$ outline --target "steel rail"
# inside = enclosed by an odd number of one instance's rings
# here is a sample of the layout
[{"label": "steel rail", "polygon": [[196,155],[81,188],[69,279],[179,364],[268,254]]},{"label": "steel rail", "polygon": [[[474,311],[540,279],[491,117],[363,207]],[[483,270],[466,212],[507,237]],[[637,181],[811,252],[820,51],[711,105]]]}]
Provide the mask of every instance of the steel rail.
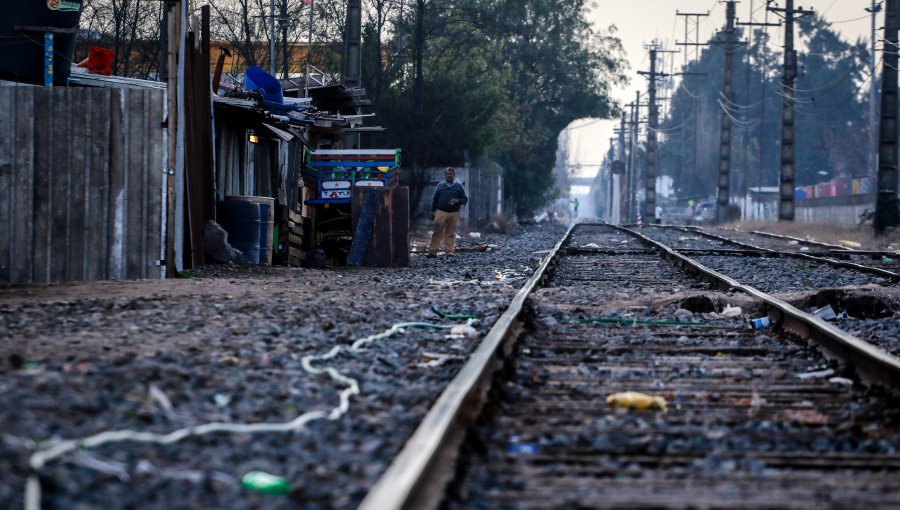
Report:
[{"label": "steel rail", "polygon": [[763,231],[751,230],[750,233],[766,237],[770,237],[784,240],[795,241],[801,244],[844,251],[852,253],[858,250],[852,248],[839,245],[804,239],[786,235],[772,233]]},{"label": "steel rail", "polygon": [[[900,282],[900,274],[892,271],[856,263],[837,260],[824,257],[820,257],[805,253],[799,252],[782,252],[731,239],[706,231],[701,228],[697,227],[689,229],[677,226],[663,227],[661,228],[673,228],[702,235],[722,242],[748,249],[761,251],[779,256],[799,258],[833,266],[852,269],[862,272],[876,275],[884,277],[893,282]],[[857,255],[855,251],[846,250],[844,253],[848,255]]]},{"label": "steel rail", "polygon": [[435,508],[443,498],[444,486],[453,477],[455,460],[466,429],[478,415],[487,395],[494,372],[502,367],[501,358],[508,355],[519,329],[519,318],[527,297],[543,278],[574,229],[574,224],[545,258],[532,276],[513,298],[509,307],[499,318],[463,367],[441,394],[395,459],[360,504],[358,510],[389,510]]},{"label": "steel rail", "polygon": [[[358,508],[364,510],[432,509],[439,506],[443,498],[446,485],[454,476],[456,460],[467,428],[477,417],[485,401],[494,375],[502,366],[502,360],[509,355],[519,330],[519,320],[525,300],[544,277],[574,230],[574,225],[565,234],[514,298],[509,307],[499,318],[457,375],[445,389],[388,468],[368,493]],[[823,347],[832,354],[852,363],[862,376],[900,393],[900,360],[789,304],[706,267],[666,246],[630,229],[609,225],[659,250],[663,256],[678,266],[694,272],[722,287],[740,290],[766,303],[773,322]]]},{"label": "steel rail", "polygon": [[881,384],[895,393],[900,393],[900,358],[893,356],[865,341],[855,337],[815,316],[801,310],[786,302],[771,296],[751,286],[743,284],[727,276],[709,268],[665,245],[627,228],[617,227],[624,231],[663,251],[665,257],[675,262],[678,266],[689,268],[723,287],[740,290],[764,302],[769,309],[769,317],[772,322],[823,348],[834,357],[851,364],[860,376],[869,381]]}]

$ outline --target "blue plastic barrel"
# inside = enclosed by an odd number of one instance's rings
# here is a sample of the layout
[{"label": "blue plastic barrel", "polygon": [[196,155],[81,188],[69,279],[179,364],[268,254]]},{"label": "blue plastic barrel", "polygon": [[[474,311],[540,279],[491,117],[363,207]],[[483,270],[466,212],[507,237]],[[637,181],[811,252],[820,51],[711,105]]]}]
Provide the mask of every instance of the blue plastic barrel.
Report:
[{"label": "blue plastic barrel", "polygon": [[225,201],[241,201],[257,203],[260,209],[259,226],[260,230],[259,245],[259,257],[257,263],[265,265],[271,265],[272,261],[273,247],[273,233],[275,205],[275,199],[270,197],[234,195],[225,197]]},{"label": "blue plastic barrel", "polygon": [[260,241],[261,227],[260,203],[238,200],[227,200],[218,203],[217,217],[218,221],[228,234],[228,241],[235,248],[243,253],[245,262],[251,264],[258,264],[260,259]]}]

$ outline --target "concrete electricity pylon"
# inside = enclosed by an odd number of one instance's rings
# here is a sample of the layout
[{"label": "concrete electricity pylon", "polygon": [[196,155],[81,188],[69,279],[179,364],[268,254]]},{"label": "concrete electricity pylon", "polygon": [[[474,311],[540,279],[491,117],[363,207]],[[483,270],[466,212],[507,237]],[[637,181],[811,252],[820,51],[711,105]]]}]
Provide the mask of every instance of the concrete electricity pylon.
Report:
[{"label": "concrete electricity pylon", "polygon": [[898,58],[898,25],[900,25],[900,0],[886,0],[881,97],[881,119],[879,131],[879,159],[875,216],[874,221],[875,233],[879,235],[900,223],[897,194],[898,190]]},{"label": "concrete electricity pylon", "polygon": [[785,27],[784,64],[782,83],[782,128],[781,147],[779,221],[793,221],[795,217],[794,190],[796,170],[795,153],[795,82],[797,75],[797,53],[794,47],[794,22],[797,17],[808,15],[814,12],[800,8],[794,9],[794,0],[785,0],[785,8],[768,6],[767,9],[783,18]]}]

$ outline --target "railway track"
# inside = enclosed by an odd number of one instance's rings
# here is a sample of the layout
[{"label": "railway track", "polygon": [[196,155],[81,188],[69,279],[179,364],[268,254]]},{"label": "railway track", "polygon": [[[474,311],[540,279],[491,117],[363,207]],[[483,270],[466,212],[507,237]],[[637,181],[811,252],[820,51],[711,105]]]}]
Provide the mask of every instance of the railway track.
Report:
[{"label": "railway track", "polygon": [[[895,393],[900,387],[900,360],[786,303],[697,264],[681,254],[636,233],[601,225],[579,225],[569,232],[526,285],[426,417],[404,449],[362,503],[361,508],[585,508],[610,507],[731,508],[890,507],[900,505],[900,490],[895,486],[900,468],[900,414]],[[666,410],[629,410],[607,406],[607,396],[632,390],[664,398]],[[749,330],[747,312],[767,315],[777,330]],[[745,310],[738,317],[723,310],[728,303],[741,303]]]}]

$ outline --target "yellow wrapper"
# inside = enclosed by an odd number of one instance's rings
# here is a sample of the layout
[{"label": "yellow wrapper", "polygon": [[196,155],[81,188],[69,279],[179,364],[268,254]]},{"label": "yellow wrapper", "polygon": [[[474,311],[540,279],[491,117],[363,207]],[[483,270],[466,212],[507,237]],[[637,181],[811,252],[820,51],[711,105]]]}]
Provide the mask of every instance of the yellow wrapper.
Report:
[{"label": "yellow wrapper", "polygon": [[612,394],[607,397],[607,405],[611,406],[637,410],[647,410],[651,409],[655,410],[666,411],[666,400],[662,397],[656,396],[652,396],[642,393],[628,391],[630,392],[624,392]]}]

